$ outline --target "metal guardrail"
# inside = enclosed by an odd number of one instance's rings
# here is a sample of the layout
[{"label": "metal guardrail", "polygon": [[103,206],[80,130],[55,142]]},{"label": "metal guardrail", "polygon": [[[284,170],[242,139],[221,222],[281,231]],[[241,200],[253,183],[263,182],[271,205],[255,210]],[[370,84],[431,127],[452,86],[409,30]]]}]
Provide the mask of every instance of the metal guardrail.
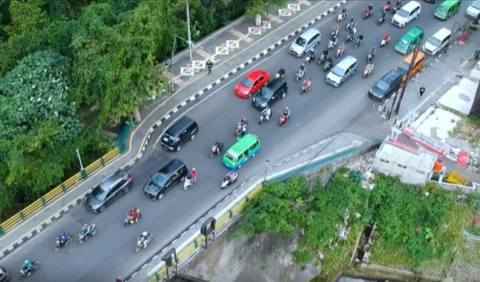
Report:
[{"label": "metal guardrail", "polygon": [[[269,178],[267,182],[281,181],[299,174],[307,170],[317,167],[326,165],[334,161],[337,161],[348,156],[358,155],[378,148],[383,141],[375,140],[363,146],[346,150],[305,164],[297,169],[283,173],[272,178]],[[217,236],[221,234],[233,223],[239,218],[247,201],[255,196],[262,191],[263,185],[261,184],[245,197],[242,197],[234,207],[227,211],[216,220],[216,225],[215,227]],[[203,247],[203,243],[205,242],[205,237],[200,235],[184,248],[178,252],[178,263],[179,267],[185,264],[198,254]],[[166,267],[164,266],[151,278],[149,278],[148,282],[159,282],[166,277],[167,271]],[[169,269],[176,266],[174,261],[174,264]]]},{"label": "metal guardrail", "polygon": [[25,220],[30,216],[34,214],[41,209],[45,207],[59,196],[71,190],[72,187],[80,181],[88,178],[88,175],[94,172],[100,168],[106,166],[106,164],[122,153],[120,147],[116,147],[85,168],[85,174],[83,175],[79,172],[61,184],[50,191],[39,199],[32,203],[16,214],[0,224],[0,236],[4,235],[19,223]]}]

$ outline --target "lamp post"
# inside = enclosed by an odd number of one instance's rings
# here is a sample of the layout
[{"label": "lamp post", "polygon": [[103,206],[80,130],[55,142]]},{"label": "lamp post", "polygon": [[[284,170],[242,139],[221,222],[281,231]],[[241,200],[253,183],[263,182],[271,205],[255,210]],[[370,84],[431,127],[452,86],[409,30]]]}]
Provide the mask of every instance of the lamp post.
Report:
[{"label": "lamp post", "polygon": [[270,162],[267,158],[266,163],[264,177],[264,184],[266,184],[267,175],[268,167]]},{"label": "lamp post", "polygon": [[87,175],[85,169],[84,169],[80,154],[78,149],[76,149],[77,156],[79,161],[81,174],[84,179],[88,178],[87,177]]},{"label": "lamp post", "polygon": [[[188,0],[186,0],[186,6],[187,26],[187,30],[188,42],[192,43],[191,37],[190,20],[189,8],[189,4]],[[194,60],[193,59],[192,52],[192,44],[189,44],[189,51],[190,61]]]},{"label": "lamp post", "polygon": [[176,44],[176,40],[179,39],[186,43],[189,47],[190,51],[190,59],[192,55],[191,51],[194,46],[194,44],[189,40],[182,38],[184,37],[179,36],[176,34],[174,34],[174,38],[171,55],[170,69],[171,79],[170,78],[171,93],[173,93],[175,89],[174,88],[173,66],[173,61]]}]

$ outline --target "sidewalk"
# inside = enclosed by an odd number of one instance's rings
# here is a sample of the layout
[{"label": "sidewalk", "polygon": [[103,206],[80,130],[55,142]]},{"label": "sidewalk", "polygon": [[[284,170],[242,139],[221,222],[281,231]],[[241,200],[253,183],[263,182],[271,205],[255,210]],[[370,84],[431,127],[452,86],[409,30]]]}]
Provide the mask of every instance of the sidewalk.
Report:
[{"label": "sidewalk", "polygon": [[[110,163],[110,165],[99,170],[82,183],[38,213],[4,235],[0,240],[0,248],[4,250],[0,254],[0,259],[20,246],[67,213],[72,208],[81,203],[81,199],[88,190],[99,183],[107,176],[113,173],[119,168],[123,168],[127,170],[140,161],[148,145],[151,134],[156,128],[167,121],[178,111],[244,67],[275,49],[312,24],[329,15],[339,7],[347,2],[347,0],[336,2],[311,2],[310,8],[302,12],[297,12],[289,21],[282,25],[278,24],[278,29],[250,44],[249,46],[216,64],[211,76],[200,75],[185,84],[172,96],[163,101],[153,101],[146,106],[142,108],[143,120],[134,130],[130,136],[128,151]],[[205,45],[203,49],[215,48],[220,41],[213,40],[210,44]],[[302,5],[306,6],[307,1],[301,1]],[[294,8],[299,6],[294,4]]]}]

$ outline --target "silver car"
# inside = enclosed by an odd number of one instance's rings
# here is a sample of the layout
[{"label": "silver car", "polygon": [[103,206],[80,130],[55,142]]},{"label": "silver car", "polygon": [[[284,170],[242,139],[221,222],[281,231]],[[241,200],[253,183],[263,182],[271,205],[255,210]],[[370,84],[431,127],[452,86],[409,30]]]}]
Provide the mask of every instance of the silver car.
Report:
[{"label": "silver car", "polygon": [[292,43],[291,47],[289,49],[289,53],[297,57],[301,57],[304,56],[307,51],[315,47],[320,43],[321,39],[321,32],[314,28],[311,28],[306,31]]},{"label": "silver car", "polygon": [[477,19],[480,13],[480,1],[475,1],[468,7],[465,13],[466,17],[473,19]]}]

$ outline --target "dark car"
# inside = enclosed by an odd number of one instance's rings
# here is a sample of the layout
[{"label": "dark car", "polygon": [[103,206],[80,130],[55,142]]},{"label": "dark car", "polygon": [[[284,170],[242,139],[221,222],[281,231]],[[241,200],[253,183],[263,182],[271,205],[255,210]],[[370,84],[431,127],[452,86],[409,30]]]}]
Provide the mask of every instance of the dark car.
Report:
[{"label": "dark car", "polygon": [[198,132],[198,125],[195,120],[194,120],[186,116],[168,128],[161,138],[161,144],[164,149],[171,151],[180,151],[182,145],[189,140],[193,140]]},{"label": "dark car", "polygon": [[119,198],[121,196],[129,192],[133,184],[132,177],[123,170],[119,169],[118,171],[109,176],[98,185],[91,189],[93,190],[84,197],[84,201],[87,207],[94,212],[103,212],[106,208],[109,205]]},{"label": "dark car", "polygon": [[375,100],[379,101],[383,101],[387,98],[391,96],[393,92],[397,91],[401,85],[402,81],[402,78],[405,74],[400,70],[395,69],[390,71],[386,74],[380,79],[370,88],[369,93],[369,97]]},{"label": "dark car", "polygon": [[8,282],[10,280],[10,276],[8,271],[4,268],[0,266],[0,282]]},{"label": "dark car", "polygon": [[252,103],[255,108],[259,110],[264,110],[267,106],[271,106],[274,103],[281,98],[285,98],[287,94],[288,90],[288,86],[286,82],[283,78],[276,78],[268,83],[268,84],[255,94],[252,100]]},{"label": "dark car", "polygon": [[181,161],[177,159],[174,159],[168,163],[157,172],[151,176],[150,180],[145,184],[144,189],[144,193],[149,197],[156,200],[163,198],[165,192],[166,192],[176,184],[183,181],[188,174],[188,169],[186,165]]}]

